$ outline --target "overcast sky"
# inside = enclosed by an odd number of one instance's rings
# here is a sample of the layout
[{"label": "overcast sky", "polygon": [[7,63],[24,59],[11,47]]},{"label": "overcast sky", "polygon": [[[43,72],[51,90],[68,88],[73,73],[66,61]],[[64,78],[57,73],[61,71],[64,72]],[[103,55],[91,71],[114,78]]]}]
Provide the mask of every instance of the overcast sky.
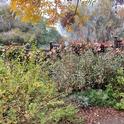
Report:
[{"label": "overcast sky", "polygon": [[0,0],[0,4],[1,6],[6,5],[11,1],[9,0]]}]

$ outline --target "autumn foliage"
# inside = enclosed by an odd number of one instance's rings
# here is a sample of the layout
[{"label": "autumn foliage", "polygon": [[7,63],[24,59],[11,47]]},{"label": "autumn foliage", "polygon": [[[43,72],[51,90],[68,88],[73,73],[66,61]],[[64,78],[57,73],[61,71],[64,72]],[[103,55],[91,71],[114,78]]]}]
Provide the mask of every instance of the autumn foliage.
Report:
[{"label": "autumn foliage", "polygon": [[[66,27],[70,29],[69,25],[70,26],[75,23],[78,26],[83,24],[89,20],[89,17],[86,12],[88,3],[84,3],[79,5],[79,0],[74,4],[71,3],[71,1],[67,1],[67,3],[64,3],[63,0],[56,0],[52,1],[48,0],[11,0],[10,8],[13,13],[18,17],[20,17],[23,22],[25,22],[36,23],[45,18],[46,20],[47,18],[47,24],[50,25],[50,26],[55,24],[56,22],[61,21],[62,25],[62,26]],[[88,1],[90,0],[86,0]]]},{"label": "autumn foliage", "polygon": [[[17,15],[15,16],[20,16],[22,21],[27,22],[31,22],[35,23],[39,21],[41,19],[46,17],[49,18],[49,22],[50,24],[55,23],[58,18],[62,15],[62,11],[66,8],[65,7],[60,0],[56,0],[53,2],[46,0],[12,0],[10,6],[11,10]],[[61,11],[61,15],[60,13]]]}]

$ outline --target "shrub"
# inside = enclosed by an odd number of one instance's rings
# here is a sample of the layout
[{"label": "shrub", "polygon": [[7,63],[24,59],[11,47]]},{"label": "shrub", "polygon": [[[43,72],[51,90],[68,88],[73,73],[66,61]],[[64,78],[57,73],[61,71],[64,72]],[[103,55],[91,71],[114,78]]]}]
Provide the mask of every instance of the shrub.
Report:
[{"label": "shrub", "polygon": [[123,109],[124,109],[124,87],[123,89],[124,85],[124,69],[123,68],[119,68],[117,71],[117,74],[115,79],[116,81],[116,83],[114,83],[113,88],[113,89],[117,90],[115,91],[119,93],[117,93],[117,99],[116,97],[117,101],[115,107],[114,105],[115,108],[120,110]]},{"label": "shrub", "polygon": [[122,110],[124,110],[124,91],[123,93],[119,93],[118,97],[120,97],[120,100],[118,101],[114,107],[117,109]]},{"label": "shrub", "polygon": [[64,123],[63,121],[64,121],[68,124],[74,124],[81,123],[76,119],[76,115],[77,111],[72,105],[66,105],[62,99],[62,95],[57,93],[56,88],[49,77],[46,72],[42,71],[41,67],[37,64],[36,66],[31,60],[27,65],[26,63],[22,64],[19,63],[15,61],[11,61],[11,63],[7,63],[8,65],[4,64],[3,60],[0,60],[0,123],[4,124],[4,123],[8,124],[13,123],[23,123],[28,124],[26,123],[45,124],[60,124],[60,121]]},{"label": "shrub", "polygon": [[123,68],[120,68],[115,71],[117,71],[116,75],[113,79],[114,81],[108,83],[110,84],[106,85],[105,89],[93,89],[91,88],[87,90],[79,92],[77,92],[73,94],[69,97],[71,101],[75,102],[76,103],[80,106],[82,107],[95,106],[108,106],[106,107],[110,106],[115,108],[119,110],[124,110],[124,88],[123,90],[124,84],[124,72]]},{"label": "shrub", "polygon": [[90,50],[88,51],[87,51],[83,54],[81,56],[77,56],[72,54],[68,54],[62,57],[64,58],[61,60],[56,61],[51,67],[52,77],[57,84],[59,92],[60,91],[65,91],[70,93],[74,91],[78,91],[90,88],[97,89],[105,89],[107,84],[112,83],[113,85],[116,81],[115,78],[117,74],[117,69],[120,67],[122,67],[123,59],[124,57],[115,55],[114,57],[110,57],[108,54],[104,54],[94,55]]},{"label": "shrub", "polygon": [[78,104],[78,106],[82,107],[97,106],[103,106],[107,107],[110,106],[114,107],[116,105],[117,101],[116,96],[118,95],[113,91],[112,87],[108,86],[106,90],[99,89],[95,90],[96,89],[90,89],[86,91],[82,92],[84,91],[73,94],[75,95],[70,96],[70,100],[73,101]]}]

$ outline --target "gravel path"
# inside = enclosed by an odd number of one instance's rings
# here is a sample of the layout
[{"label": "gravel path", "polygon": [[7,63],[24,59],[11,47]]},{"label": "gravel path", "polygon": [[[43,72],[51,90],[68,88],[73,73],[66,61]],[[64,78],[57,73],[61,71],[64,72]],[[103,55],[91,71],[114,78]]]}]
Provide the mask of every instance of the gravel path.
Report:
[{"label": "gravel path", "polygon": [[112,108],[106,108],[94,107],[90,107],[92,108],[84,109],[80,109],[79,115],[84,118],[85,122],[85,124],[124,124],[124,111],[118,111]]},{"label": "gravel path", "polygon": [[100,120],[99,122],[96,122],[96,124],[124,124],[124,118],[123,117],[119,117],[113,118],[115,117],[110,117],[112,118]]}]

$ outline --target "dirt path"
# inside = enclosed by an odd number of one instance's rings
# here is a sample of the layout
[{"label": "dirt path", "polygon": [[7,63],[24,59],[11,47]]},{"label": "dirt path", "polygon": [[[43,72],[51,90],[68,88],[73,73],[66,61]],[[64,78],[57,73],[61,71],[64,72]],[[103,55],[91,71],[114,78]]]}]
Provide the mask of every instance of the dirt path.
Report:
[{"label": "dirt path", "polygon": [[111,118],[102,120],[98,122],[95,123],[97,124],[124,124],[124,118],[120,117],[115,118],[113,117]]},{"label": "dirt path", "polygon": [[92,108],[85,109],[81,109],[79,113],[79,115],[83,117],[85,121],[85,124],[124,124],[124,111],[118,111],[114,109],[110,108],[106,108],[94,107],[90,107]]}]

